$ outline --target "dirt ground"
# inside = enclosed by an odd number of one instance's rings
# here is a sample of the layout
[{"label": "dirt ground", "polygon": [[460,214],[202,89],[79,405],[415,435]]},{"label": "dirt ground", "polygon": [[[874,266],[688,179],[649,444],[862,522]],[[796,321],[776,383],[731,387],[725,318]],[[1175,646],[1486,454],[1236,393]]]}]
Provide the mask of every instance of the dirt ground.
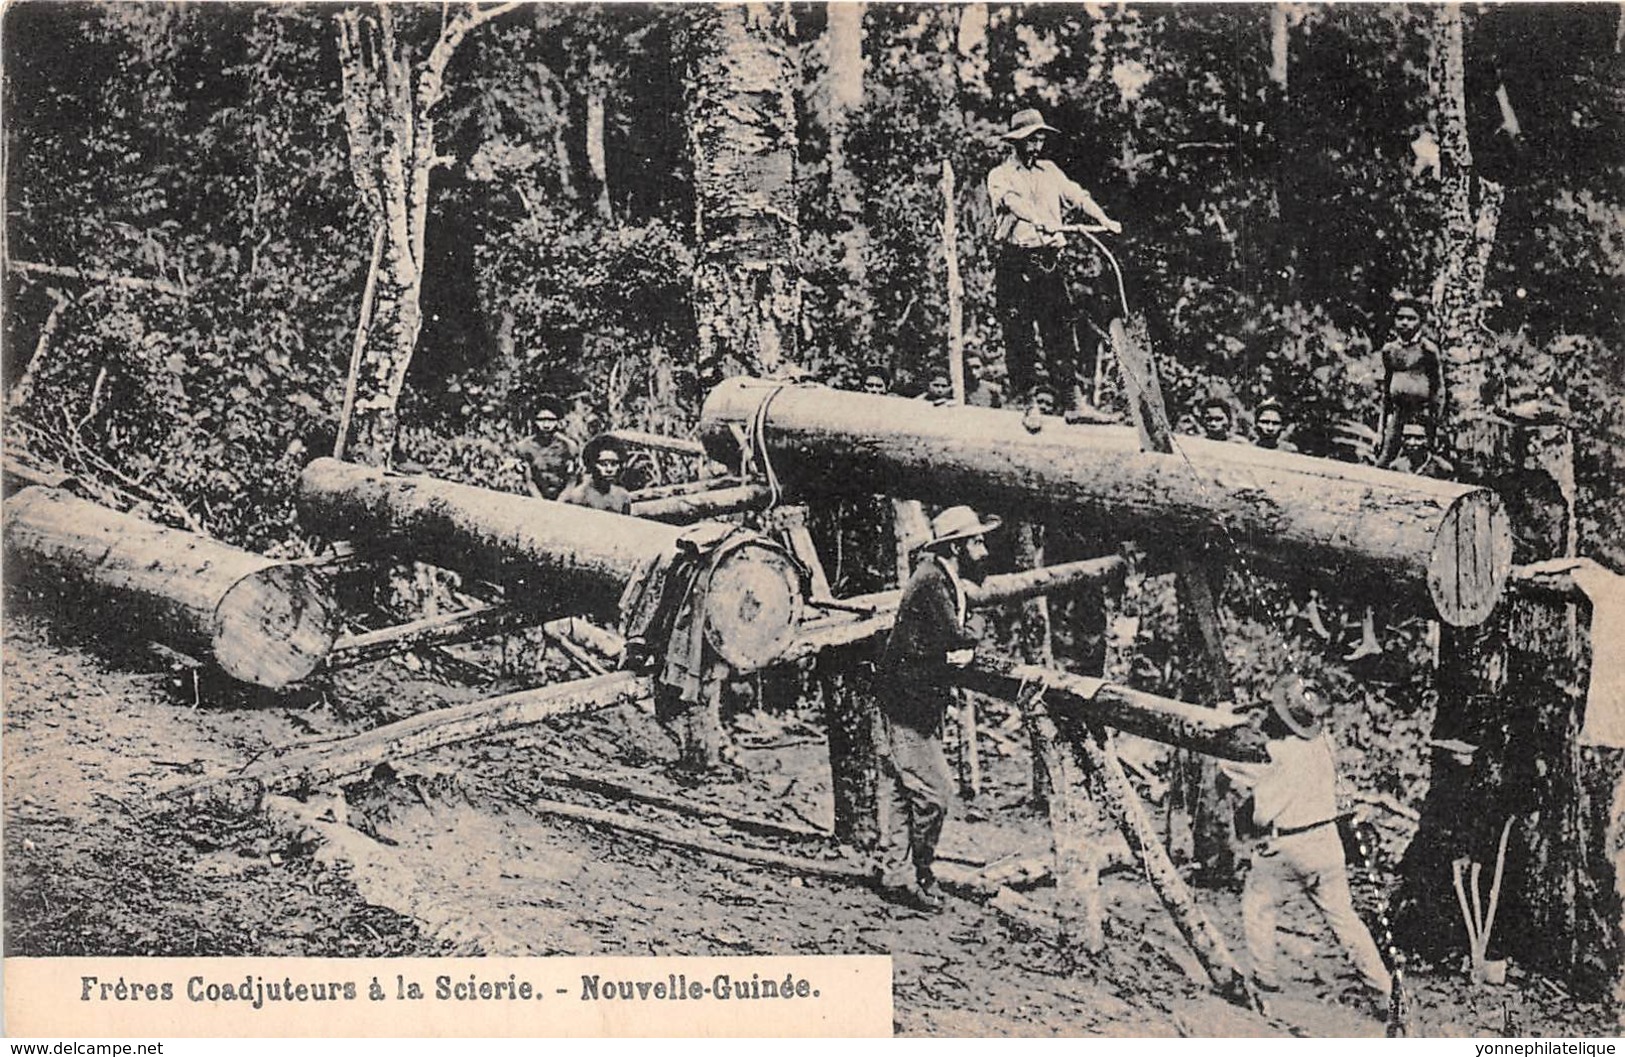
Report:
[{"label": "dirt ground", "polygon": [[[673,744],[647,714],[628,707],[412,759],[326,803],[283,806],[350,822],[291,824],[281,807],[237,819],[162,808],[154,793],[191,775],[228,772],[277,747],[342,736],[405,714],[485,695],[388,660],[337,675],[328,690],[268,703],[219,694],[149,657],[63,639],[57,625],[15,604],[8,606],[3,653],[5,954],[10,955],[154,955],[383,956],[474,954],[892,954],[897,1033],[922,1036],[1383,1035],[1383,1024],[1357,1008],[1352,970],[1330,955],[1330,940],[1306,903],[1285,914],[1281,956],[1287,990],[1265,1017],[1227,1005],[1198,983],[1199,969],[1148,884],[1131,869],[1104,878],[1109,948],[1075,964],[1049,941],[1020,932],[984,904],[953,897],[941,918],[891,908],[862,887],[759,868],[532,811],[538,796],[598,807],[685,831],[813,857],[839,857],[829,843],[729,834],[724,822],[610,800],[542,781],[548,769],[567,768],[789,826],[828,826],[831,808],[821,732],[810,717],[743,716],[736,727],[741,769],[732,780],[695,786],[672,778]],[[1447,1036],[1614,1034],[1614,1010],[1573,1001],[1557,984],[1524,976],[1514,965],[1507,986],[1471,986],[1457,972],[1411,974],[1412,1034]],[[988,784],[974,805],[960,804],[944,835],[943,857],[976,866],[1013,853],[1046,854],[1045,826],[1026,809],[1025,763],[990,743]],[[1235,894],[1203,891],[1199,897],[1234,951],[1242,949]]]}]

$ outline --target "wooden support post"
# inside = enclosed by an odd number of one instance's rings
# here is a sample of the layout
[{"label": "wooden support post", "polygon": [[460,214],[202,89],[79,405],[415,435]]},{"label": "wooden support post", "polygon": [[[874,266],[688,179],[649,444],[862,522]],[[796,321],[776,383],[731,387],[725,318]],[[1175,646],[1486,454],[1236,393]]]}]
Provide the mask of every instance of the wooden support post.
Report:
[{"label": "wooden support post", "polygon": [[284,754],[259,760],[237,773],[188,782],[161,793],[165,799],[193,803],[222,803],[253,811],[264,792],[284,793],[338,782],[370,772],[379,763],[413,756],[440,747],[504,733],[560,716],[598,710],[648,697],[652,689],[650,679],[624,671],[602,676],[513,693],[409,717],[348,738],[312,746],[294,746]]},{"label": "wooden support post", "polygon": [[330,652],[337,632],[337,613],[311,570],[238,549],[204,536],[163,527],[106,509],[56,489],[30,486],[7,499],[4,510],[4,541],[11,560],[35,581],[56,591],[65,586],[94,603],[99,618],[180,650],[211,659],[231,678],[272,689],[283,689],[309,676]]},{"label": "wooden support post", "polygon": [[958,781],[960,794],[963,799],[972,800],[980,795],[982,787],[982,772],[979,745],[979,727],[976,700],[968,693],[957,694],[957,703],[954,713],[960,746],[958,765]]},{"label": "wooden support post", "polygon": [[1125,774],[1109,742],[1095,730],[1081,724],[1065,724],[1061,727],[1078,757],[1098,776],[1103,805],[1111,814],[1143,866],[1157,894],[1208,975],[1216,991],[1229,1002],[1259,1010],[1262,1004],[1233,958],[1227,944],[1192,897],[1160,842],[1142,802]]},{"label": "wooden support post", "polygon": [[817,679],[822,692],[832,779],[835,838],[866,852],[875,850],[881,837],[879,813],[881,772],[880,761],[882,733],[870,661],[874,655],[873,646],[860,645],[821,652],[817,660]]}]

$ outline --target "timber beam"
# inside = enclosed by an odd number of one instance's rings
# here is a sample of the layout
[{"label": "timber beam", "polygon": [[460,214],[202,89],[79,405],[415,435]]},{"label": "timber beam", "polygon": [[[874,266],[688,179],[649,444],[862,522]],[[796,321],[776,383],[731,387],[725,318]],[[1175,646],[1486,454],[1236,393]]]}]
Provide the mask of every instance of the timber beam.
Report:
[{"label": "timber beam", "polygon": [[[832,601],[833,612],[803,622],[780,660],[787,662],[800,660],[821,652],[865,642],[890,632],[901,598],[901,591],[893,590]],[[1112,556],[1058,564],[1014,573],[987,576],[981,583],[965,583],[967,602],[971,608],[985,608],[1087,585],[1108,588],[1122,583],[1128,565],[1121,557]]]},{"label": "timber beam", "polygon": [[1027,432],[1017,412],[967,407],[937,408],[915,400],[735,378],[712,390],[702,411],[701,436],[714,456],[738,449],[737,431],[754,432],[753,445],[767,454],[788,501],[878,493],[938,503],[965,503],[1027,519],[1041,512],[1066,518],[1099,535],[1178,545],[1197,539],[1239,546],[1298,575],[1367,583],[1430,605],[1447,624],[1469,627],[1485,621],[1503,592],[1511,564],[1511,527],[1502,499],[1487,489],[1290,453],[1179,436],[1173,454],[1143,451],[1133,427],[1070,426],[1051,418],[1037,434]]},{"label": "timber beam", "polygon": [[979,658],[953,678],[959,685],[1014,702],[1024,687],[1043,686],[1043,698],[1052,716],[1069,727],[1075,723],[1096,724],[1214,757],[1241,762],[1268,762],[1265,737],[1245,717],[1037,665],[1019,664],[996,658]]},{"label": "timber beam", "polygon": [[613,673],[509,694],[418,714],[345,739],[306,747],[296,746],[281,755],[263,758],[237,773],[187,782],[160,793],[163,798],[181,803],[230,805],[244,813],[256,809],[264,793],[288,793],[335,783],[367,774],[380,763],[411,757],[441,747],[503,734],[554,718],[599,710],[648,698],[652,693],[651,678],[627,672]]}]

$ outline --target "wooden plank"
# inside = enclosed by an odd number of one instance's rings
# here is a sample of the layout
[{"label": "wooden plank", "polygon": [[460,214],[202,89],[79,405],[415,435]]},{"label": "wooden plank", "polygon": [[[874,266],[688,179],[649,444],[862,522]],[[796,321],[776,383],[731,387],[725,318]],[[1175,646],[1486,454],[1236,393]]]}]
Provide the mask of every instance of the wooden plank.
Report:
[{"label": "wooden plank", "polygon": [[612,707],[652,695],[651,679],[624,671],[591,678],[508,694],[409,717],[348,738],[311,746],[293,746],[281,755],[263,758],[235,774],[189,782],[159,794],[164,798],[184,802],[221,802],[255,805],[264,792],[284,793],[330,784],[368,773],[378,764],[422,754],[436,748],[505,733],[554,718]]}]

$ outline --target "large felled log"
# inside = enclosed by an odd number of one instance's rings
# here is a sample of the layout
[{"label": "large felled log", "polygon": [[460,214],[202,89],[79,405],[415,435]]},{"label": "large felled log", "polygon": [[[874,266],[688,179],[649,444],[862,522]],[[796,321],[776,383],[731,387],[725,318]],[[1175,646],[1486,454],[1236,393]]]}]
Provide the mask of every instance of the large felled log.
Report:
[{"label": "large felled log", "polygon": [[[517,605],[552,613],[614,610],[624,588],[654,557],[676,550],[683,528],[526,496],[503,493],[423,476],[404,476],[325,458],[313,461],[300,476],[299,513],[307,526],[330,537],[351,539],[359,549],[438,565],[503,585]],[[764,540],[753,540],[729,551],[714,569],[707,597],[707,637],[721,657],[737,670],[750,672],[776,659],[793,634],[802,604],[799,574],[783,551]]]},{"label": "large felled log", "polygon": [[804,386],[784,387],[747,379],[731,379],[710,392],[702,414],[702,436],[715,455],[736,447],[734,429],[754,431],[753,444],[767,455],[788,498],[884,493],[942,503],[966,503],[1023,517],[1044,509],[1126,536],[1174,542],[1200,538],[1241,545],[1303,573],[1360,578],[1395,595],[1408,595],[1431,604],[1446,623],[1465,627],[1484,621],[1500,597],[1511,562],[1511,529],[1500,497],[1485,489],[1293,454],[1180,437],[1174,455],[1143,451],[1133,428],[1106,426],[1068,427],[1059,423],[1030,435],[1015,412],[966,407],[935,408],[923,402]]},{"label": "large felled log", "polygon": [[1219,758],[1248,762],[1268,762],[1265,736],[1240,716],[1041,666],[1012,663],[1001,658],[979,658],[954,677],[958,684],[1014,701],[1025,687],[1043,686],[1046,706],[1052,715],[1107,726],[1136,735]]},{"label": "large felled log", "polygon": [[136,517],[111,511],[58,490],[32,486],[7,499],[4,510],[4,532],[8,554],[21,569],[41,580],[60,580],[77,586],[96,600],[97,610],[86,617],[123,623],[130,631],[215,661],[223,672],[245,682],[278,690],[307,677],[331,650],[337,631],[337,615],[311,570],[244,551],[203,536],[158,526]]}]

